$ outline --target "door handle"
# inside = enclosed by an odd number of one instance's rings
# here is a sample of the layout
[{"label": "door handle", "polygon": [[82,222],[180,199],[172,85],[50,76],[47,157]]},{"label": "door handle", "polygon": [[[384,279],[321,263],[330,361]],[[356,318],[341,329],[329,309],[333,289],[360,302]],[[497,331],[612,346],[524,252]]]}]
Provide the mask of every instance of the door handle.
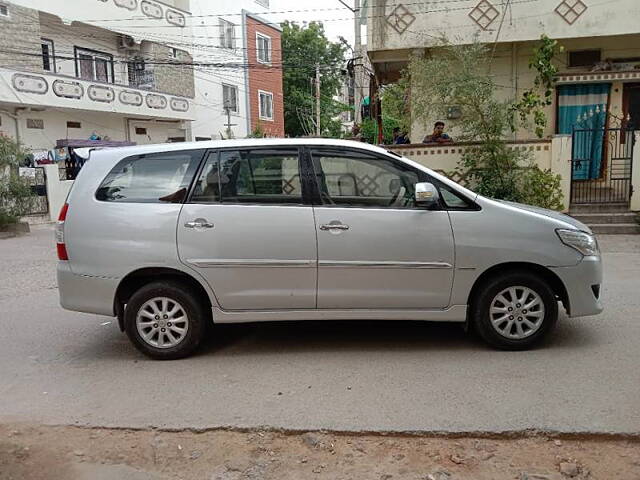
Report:
[{"label": "door handle", "polygon": [[210,229],[214,227],[214,224],[206,221],[207,220],[201,219],[195,219],[197,220],[187,222],[183,225],[187,228],[195,229],[198,228]]},{"label": "door handle", "polygon": [[344,224],[336,223],[332,223],[328,224],[320,225],[320,229],[324,231],[335,230],[349,230],[349,226]]}]

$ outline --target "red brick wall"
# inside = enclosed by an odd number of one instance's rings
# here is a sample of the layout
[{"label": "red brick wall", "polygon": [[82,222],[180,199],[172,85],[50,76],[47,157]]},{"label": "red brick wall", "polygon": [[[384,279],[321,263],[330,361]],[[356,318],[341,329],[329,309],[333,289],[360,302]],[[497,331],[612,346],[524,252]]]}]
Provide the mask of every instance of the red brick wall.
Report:
[{"label": "red brick wall", "polygon": [[[284,115],[282,69],[281,38],[281,32],[247,15],[247,46],[249,70],[248,71],[250,107],[250,123],[252,132],[259,124],[268,137],[284,137]],[[256,36],[258,32],[271,38],[271,66],[257,62],[257,41]],[[259,119],[259,90],[273,93],[273,121]]]}]

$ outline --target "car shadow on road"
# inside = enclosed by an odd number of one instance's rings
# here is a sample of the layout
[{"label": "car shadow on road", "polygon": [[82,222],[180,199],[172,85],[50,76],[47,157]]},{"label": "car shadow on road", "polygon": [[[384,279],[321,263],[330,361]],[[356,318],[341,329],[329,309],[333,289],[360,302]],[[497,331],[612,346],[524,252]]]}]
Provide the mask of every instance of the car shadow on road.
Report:
[{"label": "car shadow on road", "polygon": [[[466,332],[463,324],[407,321],[362,321],[313,321],[215,325],[197,353],[197,357],[266,354],[274,353],[281,354],[308,352],[373,352],[416,351],[435,352],[446,351],[475,352],[492,352],[473,331]],[[87,336],[88,341],[75,344],[73,352],[68,352],[76,361],[103,360],[141,360],[145,357],[138,353],[125,335],[113,327]],[[593,325],[580,319],[569,319],[562,315],[554,332],[534,350],[557,349],[589,349],[600,343],[597,331]]]},{"label": "car shadow on road", "polygon": [[[200,350],[200,355],[224,354],[261,353],[276,352],[280,353],[308,351],[312,352],[325,351],[329,352],[346,351],[409,351],[413,350],[436,351],[484,351],[491,349],[472,331],[466,332],[463,324],[407,321],[309,321],[305,322],[283,322],[256,324],[217,325]],[[552,334],[539,345],[537,349],[561,349],[589,348],[598,342],[595,334],[578,321],[562,317]]]}]

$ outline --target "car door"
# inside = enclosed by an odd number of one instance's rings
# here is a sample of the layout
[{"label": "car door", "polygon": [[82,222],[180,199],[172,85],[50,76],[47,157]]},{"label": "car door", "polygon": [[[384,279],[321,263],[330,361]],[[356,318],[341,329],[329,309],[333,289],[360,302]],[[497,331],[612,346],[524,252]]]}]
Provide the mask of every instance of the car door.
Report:
[{"label": "car door", "polygon": [[311,153],[315,182],[322,205],[314,207],[318,248],[318,308],[325,309],[441,309],[449,305],[453,277],[454,255],[454,242],[448,212],[444,210],[427,210],[415,206],[413,194],[415,183],[430,180],[425,173],[393,159],[358,150],[311,148]]},{"label": "car door", "polygon": [[201,169],[188,200],[181,211],[177,234],[180,260],[200,272],[210,285],[221,307],[228,310],[315,309],[316,296],[317,256],[315,229],[312,207],[303,203],[303,183],[300,179],[298,147],[259,149],[229,149],[211,152]]}]

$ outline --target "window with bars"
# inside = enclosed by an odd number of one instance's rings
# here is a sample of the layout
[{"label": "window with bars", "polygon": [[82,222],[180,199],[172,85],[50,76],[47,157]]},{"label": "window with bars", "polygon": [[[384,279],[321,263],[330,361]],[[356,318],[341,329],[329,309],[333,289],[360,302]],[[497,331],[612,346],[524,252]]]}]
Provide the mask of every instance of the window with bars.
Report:
[{"label": "window with bars", "polygon": [[222,85],[223,91],[223,107],[225,108],[229,107],[230,111],[237,113],[238,111],[238,88],[235,86],[224,84]]},{"label": "window with bars", "polygon": [[9,9],[7,4],[1,3],[0,4],[0,17],[9,17]]},{"label": "window with bars", "polygon": [[221,47],[231,49],[235,49],[235,25],[227,20],[221,19],[219,24],[220,32],[220,43]]},{"label": "window with bars", "polygon": [[258,33],[256,34],[257,54],[257,58],[258,62],[267,64],[271,63],[271,38],[262,34]]},{"label": "window with bars", "polygon": [[155,78],[153,70],[148,69],[144,59],[140,58],[137,58],[132,61],[128,62],[128,75],[129,85],[135,88],[144,89],[146,90],[153,89],[155,84]]},{"label": "window with bars", "polygon": [[55,59],[54,42],[49,39],[42,38],[41,41],[42,57],[42,61],[44,71],[56,72]]},{"label": "window with bars", "polygon": [[273,120],[273,94],[269,92],[259,91],[259,118],[263,120]]}]

